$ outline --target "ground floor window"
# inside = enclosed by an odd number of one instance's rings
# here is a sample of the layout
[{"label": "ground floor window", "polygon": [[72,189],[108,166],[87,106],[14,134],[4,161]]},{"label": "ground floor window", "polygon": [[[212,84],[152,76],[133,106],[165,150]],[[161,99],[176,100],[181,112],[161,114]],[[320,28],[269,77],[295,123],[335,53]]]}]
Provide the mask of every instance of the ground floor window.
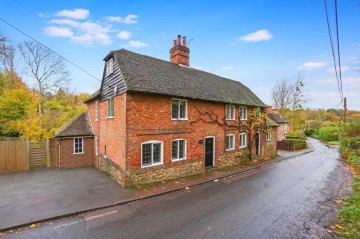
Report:
[{"label": "ground floor window", "polygon": [[269,131],[268,131],[266,136],[266,140],[269,141],[273,140],[272,139],[272,133]]},{"label": "ground floor window", "polygon": [[186,140],[184,139],[178,139],[173,141],[172,142],[172,161],[174,161],[186,159]]},{"label": "ground floor window", "polygon": [[163,142],[159,141],[148,141],[141,144],[141,149],[142,155],[141,153],[142,167],[144,167],[153,166],[162,164],[163,160]]},{"label": "ground floor window", "polygon": [[239,147],[242,148],[246,147],[246,133],[240,133],[240,140]]},{"label": "ground floor window", "polygon": [[235,136],[232,134],[228,134],[230,135],[226,135],[225,141],[225,145],[226,147],[225,146],[226,151],[233,150],[235,147]]},{"label": "ground floor window", "polygon": [[74,138],[74,154],[78,154],[83,153],[83,138]]}]

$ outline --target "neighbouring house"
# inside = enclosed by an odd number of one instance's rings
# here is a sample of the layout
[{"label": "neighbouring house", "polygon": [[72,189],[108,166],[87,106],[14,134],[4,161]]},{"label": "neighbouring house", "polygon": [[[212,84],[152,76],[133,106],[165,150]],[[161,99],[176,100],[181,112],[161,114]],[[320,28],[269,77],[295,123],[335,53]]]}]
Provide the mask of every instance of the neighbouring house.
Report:
[{"label": "neighbouring house", "polygon": [[267,115],[268,119],[269,118],[277,124],[279,125],[277,129],[277,140],[280,141],[286,138],[286,136],[290,130],[289,123],[284,117],[279,114],[270,112],[268,112]]},{"label": "neighbouring house", "polygon": [[265,117],[266,105],[248,88],[238,81],[232,80],[190,67],[190,51],[186,44],[186,37],[177,36],[170,51],[170,62],[139,54],[123,49],[110,52],[104,59],[104,71],[100,89],[86,101],[88,110],[79,117],[66,125],[56,135],[59,147],[60,165],[74,165],[73,161],[85,160],[77,165],[93,164],[121,184],[126,185],[154,182],[203,173],[210,167],[223,168],[240,164],[242,159],[265,159],[276,155],[276,131],[278,125]]},{"label": "neighbouring house", "polygon": [[266,119],[266,125],[267,129],[266,136],[266,148],[265,157],[269,159],[277,156],[277,141],[278,137],[277,133],[279,125],[280,124],[278,124],[267,116]]}]

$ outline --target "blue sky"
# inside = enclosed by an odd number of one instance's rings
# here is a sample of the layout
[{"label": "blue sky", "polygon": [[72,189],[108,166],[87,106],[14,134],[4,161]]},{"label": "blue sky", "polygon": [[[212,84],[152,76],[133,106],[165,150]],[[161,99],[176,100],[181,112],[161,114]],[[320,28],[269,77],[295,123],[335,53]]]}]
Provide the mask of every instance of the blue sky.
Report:
[{"label": "blue sky", "polygon": [[[109,51],[123,48],[169,61],[169,50],[177,34],[185,35],[190,40],[190,66],[242,82],[250,88],[267,104],[271,103],[271,89],[276,83],[284,78],[295,78],[300,72],[304,77],[305,87],[304,91],[307,99],[305,107],[318,108],[331,108],[337,106],[340,100],[335,77],[332,67],[332,57],[326,25],[323,0],[313,0],[283,1],[278,0],[218,1],[197,0],[193,1],[106,1],[88,1],[84,0],[60,1],[41,1],[1,0],[0,16],[95,76],[101,79],[103,68],[103,58]],[[360,42],[360,1],[339,0],[340,43],[343,71],[344,94],[348,99],[348,108],[360,110]],[[94,92],[99,86],[99,82],[69,64],[72,80],[70,88],[77,92]],[[28,39],[0,21],[0,32],[7,35],[15,44]],[[332,26],[334,26],[333,1],[328,1]]]}]

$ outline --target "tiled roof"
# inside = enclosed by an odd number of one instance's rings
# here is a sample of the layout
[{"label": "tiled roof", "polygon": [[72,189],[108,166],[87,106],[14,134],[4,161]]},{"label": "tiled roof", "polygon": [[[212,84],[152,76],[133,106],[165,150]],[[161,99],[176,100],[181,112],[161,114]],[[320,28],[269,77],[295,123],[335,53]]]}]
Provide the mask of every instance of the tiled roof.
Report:
[{"label": "tiled roof", "polygon": [[140,92],[196,99],[218,102],[239,104],[243,105],[265,107],[266,106],[250,89],[238,81],[232,80],[203,71],[147,56],[122,49],[110,52],[106,59],[113,54],[118,64],[125,82],[126,87],[126,91]]},{"label": "tiled roof", "polygon": [[279,124],[280,123],[289,123],[286,119],[281,116],[281,115],[273,113],[268,113],[267,116],[274,121]]},{"label": "tiled roof", "polygon": [[272,120],[268,117],[266,117],[266,126],[269,127],[278,127],[279,126],[276,122]]},{"label": "tiled roof", "polygon": [[94,136],[93,132],[89,118],[87,112],[82,112],[82,113],[64,125],[55,132],[55,138],[67,137],[84,136]]},{"label": "tiled roof", "polygon": [[84,101],[84,103],[88,103],[96,99],[100,96],[100,90],[97,90],[96,92],[89,96],[89,98]]}]

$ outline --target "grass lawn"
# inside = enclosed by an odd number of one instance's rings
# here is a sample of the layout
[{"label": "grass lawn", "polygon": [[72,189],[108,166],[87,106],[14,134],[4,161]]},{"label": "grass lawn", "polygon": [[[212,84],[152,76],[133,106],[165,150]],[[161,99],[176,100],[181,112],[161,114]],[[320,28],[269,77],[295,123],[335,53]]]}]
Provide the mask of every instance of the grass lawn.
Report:
[{"label": "grass lawn", "polygon": [[326,143],[330,145],[340,145],[340,142],[338,141],[327,141]]}]

